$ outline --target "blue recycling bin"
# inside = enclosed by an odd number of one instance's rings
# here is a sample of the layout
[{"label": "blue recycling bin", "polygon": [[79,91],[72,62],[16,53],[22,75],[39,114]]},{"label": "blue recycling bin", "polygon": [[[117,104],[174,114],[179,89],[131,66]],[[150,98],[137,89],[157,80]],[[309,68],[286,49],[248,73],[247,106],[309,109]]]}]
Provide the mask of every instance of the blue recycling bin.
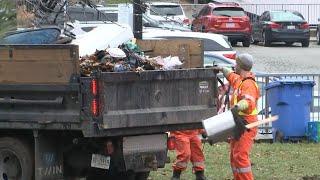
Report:
[{"label": "blue recycling bin", "polygon": [[314,84],[315,84],[313,80],[297,79],[283,79],[269,83],[265,88],[267,95],[267,99],[271,108],[271,114],[280,116],[278,120],[272,123],[273,135],[274,141],[278,140],[283,140],[300,139],[306,135],[307,124],[310,119],[310,106],[312,99],[312,91]]}]

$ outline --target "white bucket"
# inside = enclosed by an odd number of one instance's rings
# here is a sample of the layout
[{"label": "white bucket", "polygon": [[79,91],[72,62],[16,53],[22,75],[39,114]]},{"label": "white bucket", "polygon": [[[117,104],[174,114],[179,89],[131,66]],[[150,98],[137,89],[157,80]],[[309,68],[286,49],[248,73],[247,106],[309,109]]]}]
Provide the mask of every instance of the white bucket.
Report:
[{"label": "white bucket", "polygon": [[233,115],[231,111],[227,111],[202,121],[203,126],[207,134],[209,140],[213,143],[225,141],[227,140],[227,138],[231,136],[234,128],[235,128],[236,125],[234,121]]}]

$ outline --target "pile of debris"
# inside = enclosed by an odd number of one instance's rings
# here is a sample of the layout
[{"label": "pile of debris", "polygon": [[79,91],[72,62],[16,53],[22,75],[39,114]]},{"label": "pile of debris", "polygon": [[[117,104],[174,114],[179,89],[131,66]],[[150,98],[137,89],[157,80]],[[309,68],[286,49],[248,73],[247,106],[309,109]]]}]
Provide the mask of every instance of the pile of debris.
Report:
[{"label": "pile of debris", "polygon": [[92,72],[96,70],[104,72],[123,72],[130,71],[139,72],[147,70],[168,70],[181,68],[182,63],[177,56],[171,57],[171,56],[164,58],[159,56],[155,57],[151,57],[145,56],[143,52],[140,49],[133,41],[130,41],[124,44],[123,44],[117,48],[108,48],[105,50],[97,50],[93,55],[85,56],[80,58],[80,69],[81,75],[86,76],[90,76]]}]

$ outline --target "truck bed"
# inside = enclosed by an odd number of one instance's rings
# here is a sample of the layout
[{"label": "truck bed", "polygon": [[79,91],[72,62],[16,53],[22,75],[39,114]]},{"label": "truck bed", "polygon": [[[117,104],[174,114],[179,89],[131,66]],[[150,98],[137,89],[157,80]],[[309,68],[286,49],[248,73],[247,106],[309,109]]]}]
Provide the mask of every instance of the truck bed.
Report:
[{"label": "truck bed", "polygon": [[[215,98],[217,94],[216,75],[212,70],[197,68],[163,71],[125,72],[118,73],[110,72],[98,72],[89,77],[80,77],[79,70],[79,64],[78,47],[73,45],[2,45],[0,49],[0,72],[1,76],[0,81],[0,129],[39,129],[81,131],[87,137],[120,136],[159,133],[177,130],[201,128],[201,121],[216,114]],[[175,41],[176,55],[184,59],[188,66],[193,66],[197,67],[202,64],[201,43],[197,41],[183,41],[179,44]],[[97,116],[92,114],[92,102],[96,97],[99,107]],[[98,96],[92,96],[92,80],[96,80],[98,87]],[[150,51],[149,46],[152,42],[147,41],[143,47]],[[192,49],[186,57],[185,49]],[[189,63],[187,62],[195,59],[197,63]],[[161,52],[157,48],[151,52]]]},{"label": "truck bed", "polygon": [[87,118],[92,117],[90,121],[96,122],[96,129],[87,129],[86,136],[102,136],[106,135],[110,136],[155,133],[177,130],[201,128],[201,120],[217,114],[215,102],[216,93],[216,84],[215,73],[209,69],[178,69],[180,70],[162,71],[147,71],[138,73],[134,72],[110,73],[102,73],[97,77],[99,88],[99,97],[100,109],[99,116],[94,118],[90,113],[92,98],[90,95],[90,83],[93,78],[82,78],[81,83],[87,91],[83,92],[83,106],[85,110],[82,115]]}]

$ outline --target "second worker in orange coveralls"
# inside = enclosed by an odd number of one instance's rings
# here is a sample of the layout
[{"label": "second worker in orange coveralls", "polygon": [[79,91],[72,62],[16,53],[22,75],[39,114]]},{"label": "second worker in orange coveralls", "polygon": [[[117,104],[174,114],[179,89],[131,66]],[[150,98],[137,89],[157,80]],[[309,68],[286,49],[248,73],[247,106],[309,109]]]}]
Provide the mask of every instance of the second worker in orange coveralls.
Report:
[{"label": "second worker in orange coveralls", "polygon": [[257,128],[253,128],[248,130],[244,127],[246,123],[251,123],[257,121],[257,111],[256,107],[258,99],[260,95],[258,86],[256,83],[254,74],[250,71],[253,65],[253,57],[248,54],[241,54],[236,58],[236,62],[235,73],[231,69],[225,68],[221,68],[217,70],[222,70],[225,77],[226,77],[234,91],[232,96],[231,103],[231,110],[233,114],[237,127],[232,139],[230,143],[230,160],[231,166],[235,180],[250,180],[254,179],[251,168],[251,163],[249,158],[249,154],[251,150],[255,137],[257,133]]},{"label": "second worker in orange coveralls", "polygon": [[180,176],[182,171],[184,171],[187,167],[188,162],[191,161],[193,166],[193,170],[196,176],[196,180],[205,180],[204,171],[205,168],[204,161],[205,160],[204,155],[202,151],[202,144],[200,139],[198,135],[204,133],[204,131],[202,130],[186,130],[182,131],[175,131],[171,133],[175,138],[176,144],[176,160],[173,166],[173,175],[171,179],[172,180],[180,180]]}]

